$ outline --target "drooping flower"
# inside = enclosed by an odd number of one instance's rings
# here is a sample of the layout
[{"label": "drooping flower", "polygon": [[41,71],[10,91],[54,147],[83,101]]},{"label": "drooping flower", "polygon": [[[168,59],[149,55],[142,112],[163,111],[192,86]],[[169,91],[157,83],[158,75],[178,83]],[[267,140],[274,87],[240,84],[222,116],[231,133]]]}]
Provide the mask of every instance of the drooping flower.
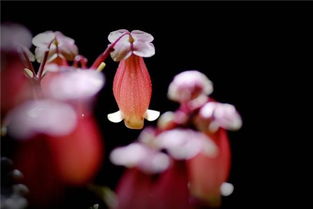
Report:
[{"label": "drooping flower", "polygon": [[5,23],[1,25],[1,75],[0,73],[1,81],[1,115],[4,116],[10,109],[28,99],[31,94],[31,89],[28,81],[23,72],[24,68],[24,64],[21,58],[20,53],[22,49],[28,50],[31,44],[31,40],[32,36],[30,32],[24,27],[20,25],[11,23]]},{"label": "drooping flower", "polygon": [[78,49],[76,45],[74,40],[62,34],[61,32],[57,31],[56,32],[50,31],[46,31],[35,36],[32,41],[34,46],[36,46],[35,53],[36,59],[40,64],[43,60],[45,52],[49,49],[49,53],[48,55],[47,62],[52,62],[57,63],[61,65],[66,65],[66,60],[70,60],[69,61],[73,60],[78,53]]},{"label": "drooping flower", "polygon": [[[157,142],[163,142],[161,138],[167,137],[163,135],[159,140],[155,135],[154,130],[150,129],[145,129],[141,134],[139,138],[139,143],[137,142],[123,148],[118,148],[112,152],[111,157],[112,162],[118,165],[123,165],[129,168],[126,171],[119,182],[116,190],[118,201],[117,209],[123,209],[132,208],[143,209],[147,208],[156,209],[172,209],[176,208],[183,209],[192,209],[191,205],[189,201],[188,180],[188,176],[186,166],[183,161],[175,161],[169,157],[171,156],[161,152],[160,153],[161,146]],[[174,143],[170,142],[169,144],[161,143],[165,147],[171,147]],[[179,150],[179,146],[184,143],[180,143],[177,147]]]},{"label": "drooping flower", "polygon": [[114,78],[113,90],[114,96],[119,108],[119,111],[108,115],[108,119],[113,122],[120,122],[124,119],[125,126],[132,129],[139,129],[143,128],[145,118],[149,121],[157,120],[159,112],[148,109],[150,102],[152,90],[151,80],[146,66],[142,57],[150,57],[154,55],[155,51],[153,44],[150,42],[154,39],[150,34],[137,30],[132,31],[131,33],[126,30],[119,30],[111,33],[108,38],[110,42],[114,42],[119,39],[114,46],[114,50],[111,54],[111,57],[116,61],[120,61],[117,71]]},{"label": "drooping flower", "polygon": [[[49,204],[55,196],[54,191],[58,190],[62,191],[62,188],[68,185],[79,185],[87,183],[94,175],[98,170],[101,163],[103,150],[101,136],[92,116],[79,117],[77,111],[70,105],[66,103],[54,100],[40,99],[41,100],[29,101],[17,107],[8,113],[7,119],[8,123],[8,133],[13,137],[19,140],[21,145],[16,155],[16,161],[25,175],[25,180],[32,191],[31,196],[31,201],[35,204]],[[45,192],[42,192],[43,188]]]},{"label": "drooping flower", "polygon": [[[207,155],[203,152],[199,152],[186,159],[187,166],[190,185],[190,191],[193,196],[210,207],[218,207],[221,202],[221,195],[231,193],[232,188],[226,182],[230,171],[231,159],[230,147],[228,137],[225,129],[232,130],[237,130],[242,126],[241,118],[233,105],[218,103],[207,96],[213,91],[212,84],[204,74],[196,71],[187,71],[177,75],[169,86],[168,97],[172,100],[179,102],[180,106],[178,110],[174,112],[168,112],[162,115],[158,123],[159,128],[163,131],[159,136],[165,135],[166,136],[175,135],[170,133],[175,133],[176,137],[167,137],[163,141],[168,143],[178,154],[183,153],[179,147],[183,148],[177,141],[180,134],[173,132],[182,128],[191,127],[199,132],[197,134],[205,135],[209,140],[215,144],[217,151],[216,155]],[[172,141],[177,143],[170,143]]]}]

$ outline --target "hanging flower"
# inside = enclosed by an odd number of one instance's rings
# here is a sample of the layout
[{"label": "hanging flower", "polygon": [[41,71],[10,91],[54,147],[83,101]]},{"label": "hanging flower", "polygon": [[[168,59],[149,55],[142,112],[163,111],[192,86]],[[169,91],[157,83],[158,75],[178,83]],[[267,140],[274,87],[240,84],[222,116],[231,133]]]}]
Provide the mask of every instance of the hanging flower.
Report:
[{"label": "hanging flower", "polygon": [[[122,177],[118,184],[116,192],[117,192],[118,204],[116,208],[121,209],[133,208],[140,209],[150,208],[153,209],[171,209],[175,208],[186,209],[192,209],[189,199],[188,182],[188,177],[186,165],[183,161],[176,161],[170,158],[170,155],[160,152],[162,146],[171,149],[177,144],[177,149],[182,146],[185,151],[190,149],[183,145],[185,142],[174,142],[164,143],[163,138],[172,137],[170,136],[160,136],[160,138],[156,137],[154,129],[146,129],[139,135],[139,142],[137,142],[122,148],[118,148],[113,151],[111,155],[111,161],[117,165],[123,165],[129,168]],[[181,159],[181,155],[173,154]]]},{"label": "hanging flower", "polygon": [[103,151],[103,146],[100,133],[93,118],[89,115],[82,117],[78,117],[77,111],[70,105],[59,101],[46,99],[42,100],[29,101],[17,107],[8,113],[7,119],[8,123],[8,134],[16,139],[20,140],[21,145],[16,154],[16,161],[25,176],[25,180],[27,184],[32,192],[30,196],[31,202],[37,205],[48,204],[55,198],[54,190],[61,192],[64,187],[68,185],[81,185],[87,183],[94,175],[98,170],[101,164]]},{"label": "hanging flower", "polygon": [[66,65],[66,60],[72,61],[78,53],[78,49],[76,45],[74,40],[62,34],[61,32],[57,31],[56,32],[50,31],[46,31],[35,36],[32,41],[34,46],[36,46],[35,53],[36,58],[39,63],[43,62],[44,56],[46,51],[49,50],[48,59],[47,57],[47,62],[52,62],[57,63],[61,65]]},{"label": "hanging flower", "polygon": [[126,127],[133,129],[141,129],[144,125],[144,118],[150,121],[156,120],[159,115],[159,111],[150,110],[148,109],[150,102],[152,90],[152,87],[149,73],[142,57],[150,57],[154,55],[155,51],[153,44],[150,42],[154,39],[150,34],[137,30],[132,31],[131,33],[126,30],[119,30],[111,33],[108,38],[110,42],[114,42],[119,38],[114,47],[114,51],[111,53],[111,57],[116,61],[120,61],[117,71],[114,78],[113,89],[114,96],[119,108],[119,111],[108,115],[108,119],[112,122],[120,122],[124,119]]}]

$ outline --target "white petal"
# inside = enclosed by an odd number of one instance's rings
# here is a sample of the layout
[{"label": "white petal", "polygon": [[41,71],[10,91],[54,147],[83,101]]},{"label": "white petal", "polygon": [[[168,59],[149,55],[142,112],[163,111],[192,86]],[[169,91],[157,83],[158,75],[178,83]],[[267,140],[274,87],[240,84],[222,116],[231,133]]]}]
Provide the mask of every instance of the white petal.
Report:
[{"label": "white petal", "polygon": [[129,36],[124,36],[124,37],[120,39],[114,47],[114,51],[111,54],[111,56],[114,61],[119,61],[123,59],[127,59],[132,53],[131,48],[131,43],[129,41]]},{"label": "white petal", "polygon": [[152,35],[143,31],[139,30],[134,30],[131,32],[131,36],[137,41],[137,40],[139,41],[148,42],[152,42],[154,39]]},{"label": "white petal", "polygon": [[119,29],[121,30],[117,30],[110,33],[108,37],[108,40],[112,43],[123,34],[130,31],[126,30],[127,29]]},{"label": "white petal", "polygon": [[158,111],[148,109],[146,112],[145,116],[145,120],[146,119],[149,121],[153,121],[157,119],[160,115],[160,112]]},{"label": "white petal", "polygon": [[32,41],[33,45],[37,47],[48,47],[48,46],[55,37],[55,34],[51,31],[47,31],[42,33],[41,33],[35,36]]},{"label": "white petal", "polygon": [[107,115],[108,120],[114,123],[118,123],[122,121],[123,119],[123,117],[121,111],[118,111]]},{"label": "white petal", "polygon": [[155,53],[155,49],[153,44],[151,43],[144,42],[140,41],[135,41],[133,44],[133,53],[138,56],[143,57],[150,57],[154,55]]}]

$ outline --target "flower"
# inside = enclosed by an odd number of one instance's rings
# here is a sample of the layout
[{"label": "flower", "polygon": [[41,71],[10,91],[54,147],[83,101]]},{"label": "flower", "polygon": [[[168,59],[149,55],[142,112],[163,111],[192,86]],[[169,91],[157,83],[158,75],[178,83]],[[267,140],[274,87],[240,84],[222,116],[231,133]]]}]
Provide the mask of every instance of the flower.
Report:
[{"label": "flower", "polygon": [[173,81],[170,83],[168,91],[168,98],[174,101],[182,103],[188,102],[199,97],[199,96],[208,95],[212,93],[213,91],[213,86],[211,81],[203,74],[197,71],[193,70],[191,71],[186,71],[179,74],[175,76]]},{"label": "flower", "polygon": [[110,33],[109,40],[112,42],[120,38],[118,42],[117,42],[111,55],[114,60],[121,60],[114,78],[113,89],[114,96],[120,110],[114,113],[108,115],[108,119],[112,122],[120,122],[124,119],[125,126],[132,129],[139,129],[143,128],[145,118],[149,121],[155,120],[159,117],[159,113],[160,112],[148,109],[151,97],[152,90],[152,86],[149,73],[142,57],[152,56],[154,53],[154,48],[151,42],[154,38],[149,34],[135,30],[130,33],[125,30],[121,30]]},{"label": "flower", "polygon": [[50,31],[46,31],[35,36],[32,41],[34,46],[36,46],[35,53],[36,58],[39,63],[43,62],[44,55],[47,50],[49,50],[48,61],[49,62],[59,62],[63,63],[67,60],[73,60],[78,53],[78,49],[76,45],[74,40],[62,34],[61,32],[57,31],[56,32]]},{"label": "flower", "polygon": [[242,121],[240,116],[239,114],[233,105],[225,103],[222,103],[211,101],[207,103],[200,109],[200,110],[198,115],[195,120],[197,121],[195,121],[199,128],[205,130],[209,130],[210,132],[214,132],[221,128],[234,131],[240,129],[242,125]]}]

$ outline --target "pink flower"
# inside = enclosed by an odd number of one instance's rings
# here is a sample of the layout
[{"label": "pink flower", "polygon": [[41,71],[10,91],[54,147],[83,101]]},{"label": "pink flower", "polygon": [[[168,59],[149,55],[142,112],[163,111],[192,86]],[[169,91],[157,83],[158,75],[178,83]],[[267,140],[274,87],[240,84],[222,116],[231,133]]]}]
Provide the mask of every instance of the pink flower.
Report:
[{"label": "pink flower", "polygon": [[192,195],[193,195],[203,201],[208,205],[212,207],[218,207],[221,203],[221,187],[228,177],[230,169],[230,147],[228,138],[225,130],[221,129],[219,131],[209,136],[214,142],[218,148],[218,152],[215,157],[207,156],[202,153],[200,153],[193,158],[187,161],[188,169],[189,172],[190,188]]},{"label": "pink flower", "polygon": [[[154,48],[151,42],[154,38],[149,34],[139,31],[133,31],[130,33],[125,30],[121,30],[110,33],[109,38],[111,42],[122,36],[122,37],[116,44],[111,55],[114,60],[121,60],[114,78],[113,89],[114,96],[120,110],[114,113],[108,115],[108,119],[112,122],[120,122],[124,119],[125,126],[132,129],[141,129],[144,125],[144,117],[149,121],[156,120],[159,115],[159,111],[148,110],[150,102],[152,90],[152,87],[149,73],[142,57],[148,57],[154,55]],[[127,35],[121,36],[125,34]]]},{"label": "pink flower", "polygon": [[169,86],[168,92],[168,96],[171,100],[182,103],[188,102],[197,98],[201,96],[206,96],[212,93],[213,91],[213,86],[211,81],[203,74],[197,71],[185,71],[175,76],[174,79]]},{"label": "pink flower", "polygon": [[48,62],[64,62],[67,60],[73,60],[74,58],[78,53],[78,49],[76,45],[74,40],[68,37],[63,35],[61,32],[57,31],[56,32],[50,31],[46,31],[35,36],[32,41],[34,46],[36,46],[35,53],[37,61],[40,63],[42,62],[44,55],[46,50],[49,50]]},{"label": "pink flower", "polygon": [[200,129],[207,130],[211,131],[209,132],[214,132],[218,130],[219,128],[223,128],[229,130],[236,130],[240,129],[242,125],[242,121],[240,116],[233,105],[224,103],[214,102],[213,101],[207,103],[200,109],[196,122]]}]

